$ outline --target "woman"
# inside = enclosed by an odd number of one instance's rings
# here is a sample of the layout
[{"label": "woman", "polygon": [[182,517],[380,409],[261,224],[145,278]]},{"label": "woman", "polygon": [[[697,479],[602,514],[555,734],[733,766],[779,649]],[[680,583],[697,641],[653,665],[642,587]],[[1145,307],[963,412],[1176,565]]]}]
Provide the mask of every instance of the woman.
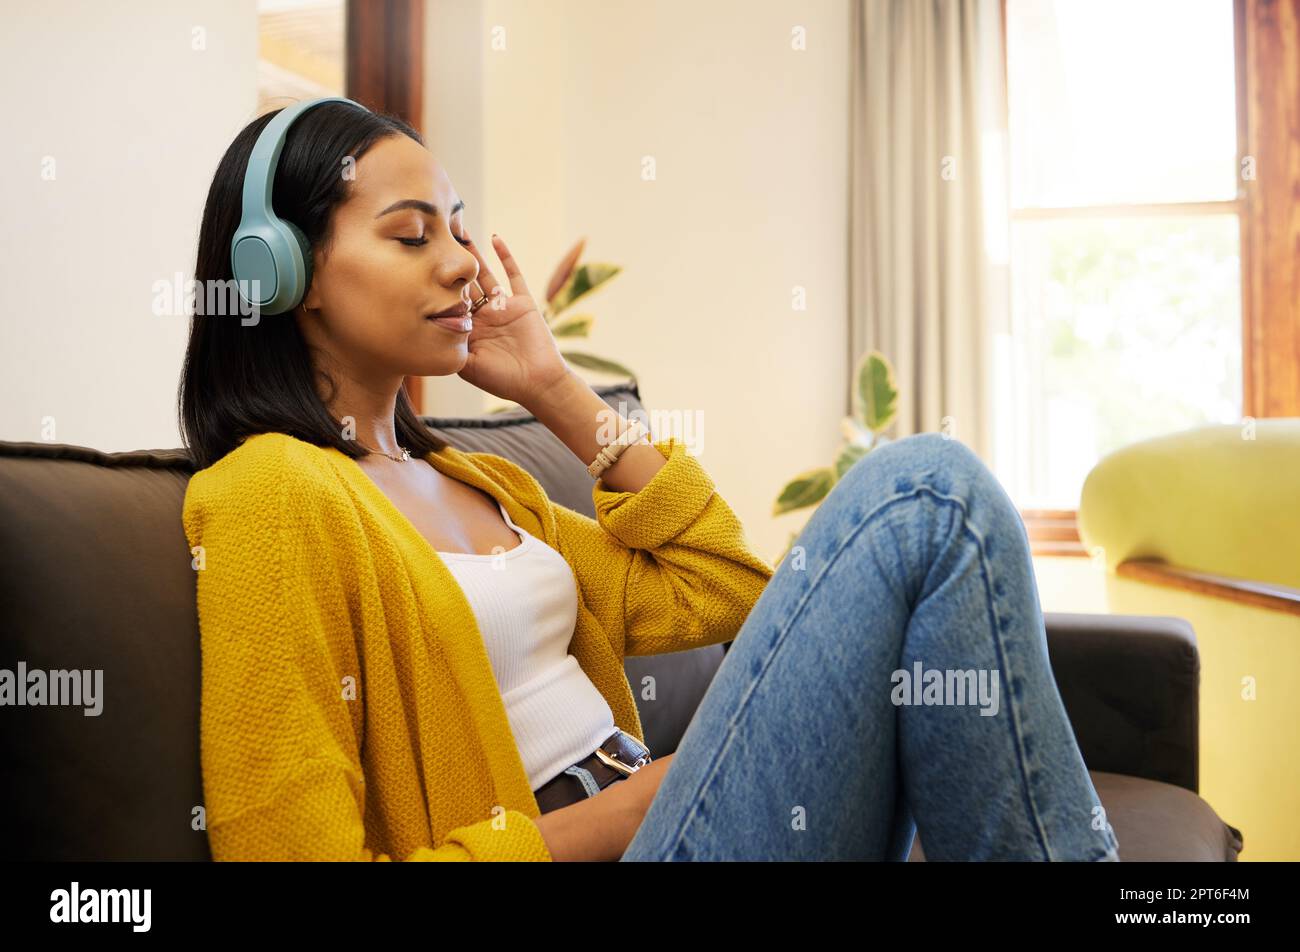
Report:
[{"label": "woman", "polygon": [[[505,285],[465,227],[462,206],[445,173],[406,124],[342,104],[320,104],[292,125],[273,181],[274,211],[303,230],[314,262],[305,295],[291,312],[253,322],[206,312],[194,318],[181,386],[182,431],[199,467],[187,490],[183,520],[195,556],[203,656],[202,751],[208,836],[215,859],[906,859],[918,827],[929,859],[1116,860],[1117,847],[1075,743],[1052,678],[1026,538],[1016,510],[979,460],[959,443],[929,433],[888,444],[857,463],[834,488],[775,573],[747,547],[742,527],[697,461],[675,440],[631,442],[598,474],[595,521],[551,502],[528,472],[494,454],[458,452],[422,427],[401,389],[404,376],[453,374],[528,409],[586,465],[630,426],[567,367],[505,242],[492,236]],[[640,724],[622,659],[735,640],[675,754],[638,761]],[[248,124],[221,159],[204,210],[196,272],[200,284],[227,281],[247,158],[269,115]],[[967,674],[979,698],[952,695]]]}]

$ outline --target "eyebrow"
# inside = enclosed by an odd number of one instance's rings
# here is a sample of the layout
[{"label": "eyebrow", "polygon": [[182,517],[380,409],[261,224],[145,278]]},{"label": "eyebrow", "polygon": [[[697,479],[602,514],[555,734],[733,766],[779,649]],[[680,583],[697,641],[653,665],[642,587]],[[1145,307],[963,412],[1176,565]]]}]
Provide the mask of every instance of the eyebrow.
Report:
[{"label": "eyebrow", "polygon": [[[410,208],[416,209],[436,217],[440,213],[435,205],[425,201],[416,199],[405,199],[393,203],[374,217],[378,218],[390,213]],[[451,209],[448,217],[453,216],[466,206],[463,200],[457,202]]]}]

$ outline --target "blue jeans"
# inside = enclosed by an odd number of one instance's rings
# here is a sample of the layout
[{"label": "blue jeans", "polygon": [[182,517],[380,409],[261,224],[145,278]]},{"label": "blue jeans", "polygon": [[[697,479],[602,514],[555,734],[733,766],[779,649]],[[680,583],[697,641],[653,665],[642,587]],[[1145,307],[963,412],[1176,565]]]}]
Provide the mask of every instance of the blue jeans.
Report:
[{"label": "blue jeans", "polygon": [[1077,746],[1052,675],[1026,531],[1014,504],[977,456],[959,441],[929,432],[886,443],[856,462],[822,501],[749,614],[685,733],[650,807],[621,860],[906,860],[918,834],[928,860],[1117,861],[1119,848]]}]

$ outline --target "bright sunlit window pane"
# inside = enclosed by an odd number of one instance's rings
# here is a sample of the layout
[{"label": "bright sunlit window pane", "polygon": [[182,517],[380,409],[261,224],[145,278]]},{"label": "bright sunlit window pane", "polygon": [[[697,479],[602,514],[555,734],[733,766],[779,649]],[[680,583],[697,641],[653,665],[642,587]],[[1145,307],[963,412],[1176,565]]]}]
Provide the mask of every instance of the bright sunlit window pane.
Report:
[{"label": "bright sunlit window pane", "polygon": [[1024,508],[1075,508],[1086,473],[1104,455],[1138,440],[1207,423],[1238,421],[1241,413],[1240,280],[1238,221],[1235,214],[1040,221],[1019,221],[1013,224],[1013,332],[1000,341],[1001,375],[1007,389],[1000,396],[1004,447],[1030,447],[1032,452],[1010,453],[999,463],[1000,474],[1016,502]]},{"label": "bright sunlit window pane", "polygon": [[[1242,410],[1240,258],[1233,0],[1006,0],[1012,220],[1010,325],[996,337],[995,470],[1021,508],[1075,509],[1087,474],[1103,456],[1138,441],[1212,422],[1238,421]],[[1189,202],[1210,208],[1168,208]],[[1165,205],[1164,214],[1143,206]]]},{"label": "bright sunlit window pane", "polygon": [[1233,0],[1007,0],[1007,61],[1012,153],[1012,205],[1016,208],[1232,200],[1237,194]]}]

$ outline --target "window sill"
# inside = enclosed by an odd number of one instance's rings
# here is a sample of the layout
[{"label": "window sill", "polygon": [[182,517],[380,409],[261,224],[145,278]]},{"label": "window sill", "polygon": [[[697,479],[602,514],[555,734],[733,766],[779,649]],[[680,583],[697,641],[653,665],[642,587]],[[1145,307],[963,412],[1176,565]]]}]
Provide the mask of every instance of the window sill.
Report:
[{"label": "window sill", "polygon": [[1026,509],[1021,512],[1031,546],[1031,553],[1036,556],[1088,557],[1078,534],[1075,510],[1054,510]]}]

